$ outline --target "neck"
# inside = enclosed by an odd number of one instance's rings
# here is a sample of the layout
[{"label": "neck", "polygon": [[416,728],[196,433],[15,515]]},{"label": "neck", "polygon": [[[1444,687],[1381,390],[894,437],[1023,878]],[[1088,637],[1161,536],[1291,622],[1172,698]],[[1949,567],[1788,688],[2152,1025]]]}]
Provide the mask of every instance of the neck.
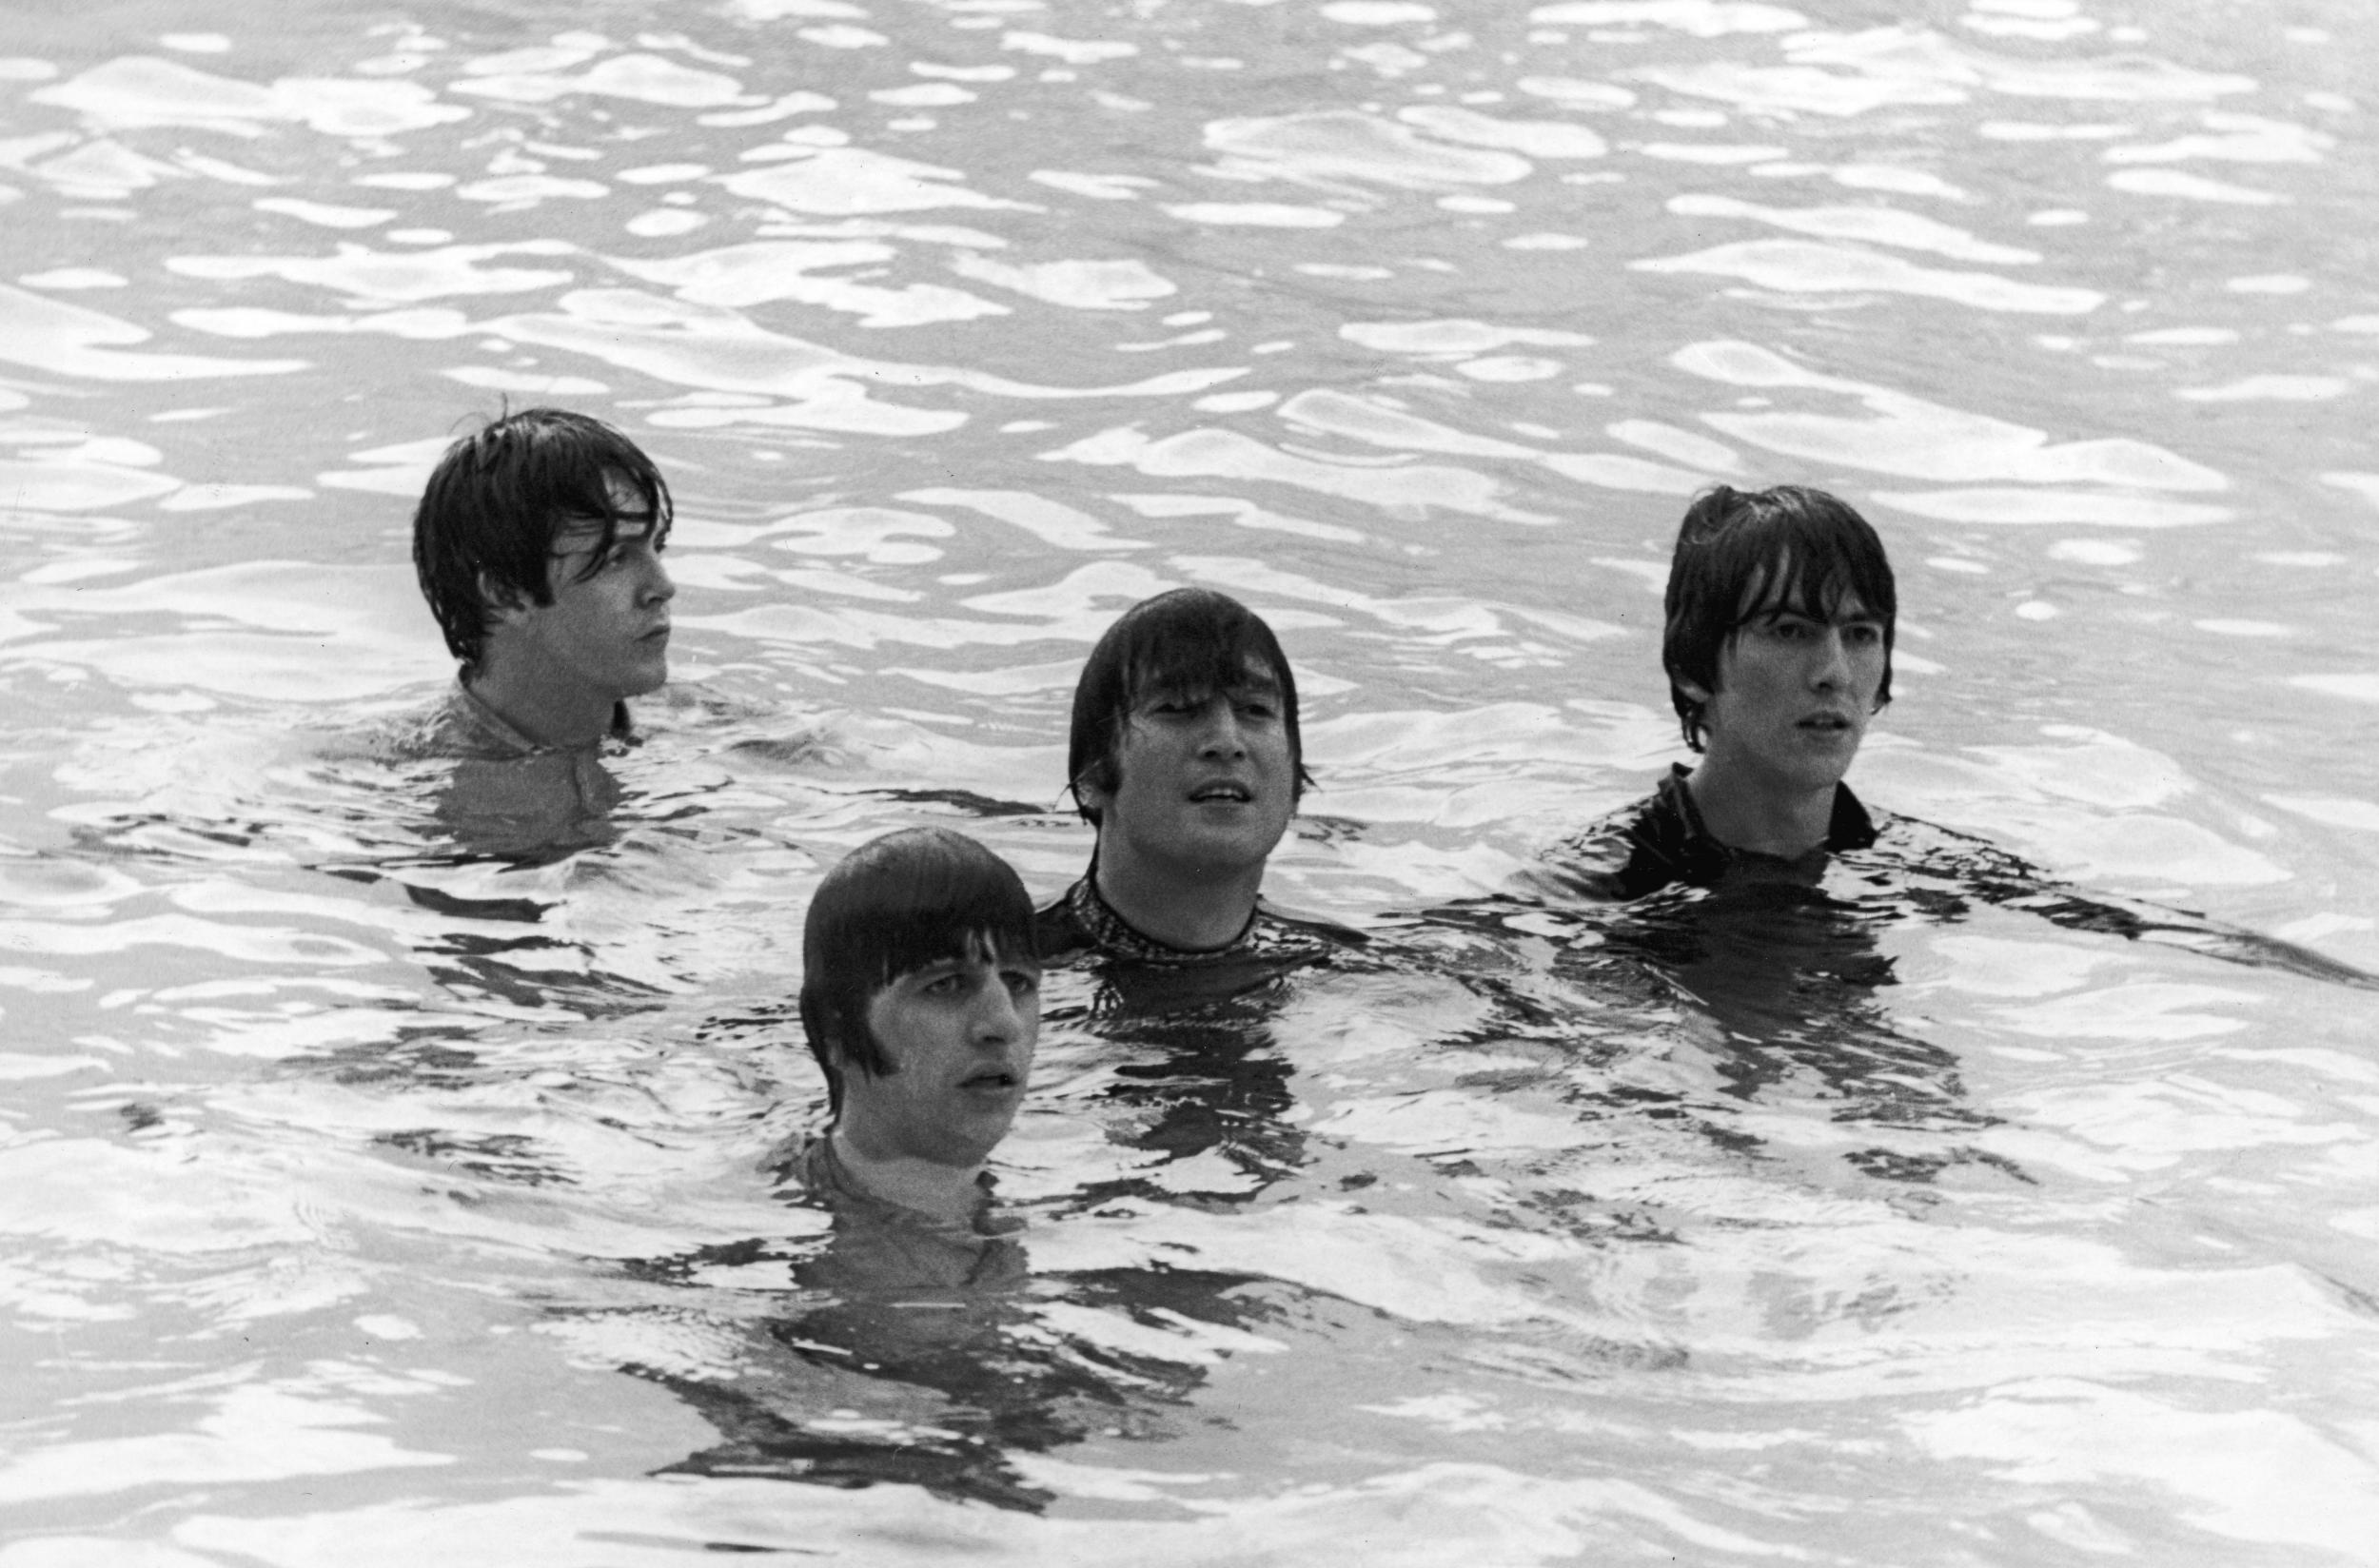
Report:
[{"label": "neck", "polygon": [[1190,952],[1226,947],[1245,931],[1254,911],[1265,868],[1261,861],[1250,867],[1213,872],[1154,865],[1130,852],[1126,845],[1102,837],[1094,872],[1096,890],[1109,906],[1136,931],[1166,945]]},{"label": "neck", "polygon": [[986,1201],[979,1182],[983,1165],[952,1166],[881,1150],[871,1150],[864,1135],[855,1135],[855,1129],[837,1124],[828,1134],[834,1151],[853,1180],[872,1196],[943,1221],[964,1222],[972,1219]]},{"label": "neck", "polygon": [[1780,786],[1777,781],[1754,776],[1720,755],[1712,755],[1692,772],[1686,785],[1706,830],[1720,842],[1735,850],[1793,858],[1823,846],[1830,835],[1838,783],[1810,787]]},{"label": "neck", "polygon": [[503,651],[492,645],[484,651],[479,669],[468,682],[468,691],[519,733],[540,746],[563,747],[592,744],[612,731],[618,700],[616,694],[559,676],[527,659],[503,657]]}]

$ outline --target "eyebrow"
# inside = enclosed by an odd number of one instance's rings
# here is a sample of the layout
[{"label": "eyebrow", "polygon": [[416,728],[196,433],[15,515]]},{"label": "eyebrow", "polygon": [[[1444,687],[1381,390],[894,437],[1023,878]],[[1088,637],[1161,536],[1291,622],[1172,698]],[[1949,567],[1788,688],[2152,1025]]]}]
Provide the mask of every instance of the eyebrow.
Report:
[{"label": "eyebrow", "polygon": [[1138,682],[1132,699],[1133,705],[1194,695],[1202,699],[1219,694],[1228,696],[1246,695],[1281,696],[1282,685],[1271,672],[1250,670],[1229,681],[1217,682],[1199,676],[1185,676],[1170,679],[1150,677]]},{"label": "eyebrow", "polygon": [[660,530],[659,519],[650,511],[628,511],[610,519],[593,515],[567,515],[553,534],[555,546],[567,546],[560,553],[603,541],[607,535],[612,542],[639,539],[654,536]]},{"label": "eyebrow", "polygon": [[1830,613],[1821,611],[1804,601],[1763,605],[1745,617],[1744,623],[1788,616],[1832,623],[1843,623],[1863,620],[1880,620],[1885,618],[1882,615],[1856,602],[1849,608],[1838,608]]}]

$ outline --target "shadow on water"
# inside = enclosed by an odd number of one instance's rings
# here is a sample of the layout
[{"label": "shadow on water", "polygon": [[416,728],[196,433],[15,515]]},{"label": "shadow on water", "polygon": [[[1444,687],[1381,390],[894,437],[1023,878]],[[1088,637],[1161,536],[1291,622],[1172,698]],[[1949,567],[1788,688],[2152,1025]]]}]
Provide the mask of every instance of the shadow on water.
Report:
[{"label": "shadow on water", "polygon": [[1131,1348],[1133,1333],[1163,1345],[1185,1330],[1243,1334],[1266,1316],[1261,1302],[1233,1295],[1252,1280],[1190,1269],[1115,1269],[1032,1275],[1019,1216],[992,1210],[971,1226],[947,1225],[865,1199],[826,1204],[796,1190],[786,1201],[832,1214],[828,1236],[790,1255],[782,1245],[754,1240],[632,1264],[630,1275],[648,1284],[694,1285],[702,1270],[781,1267],[802,1309],[737,1323],[730,1376],[699,1375],[630,1362],[621,1370],[666,1386],[717,1428],[722,1440],[664,1472],[772,1477],[844,1488],[897,1482],[1008,1509],[1039,1511],[1054,1498],[1019,1472],[1011,1458],[1094,1440],[1163,1441],[1190,1420],[1190,1398],[1206,1378],[1199,1365]]},{"label": "shadow on water", "polygon": [[1210,1154],[1228,1163],[1234,1175],[1223,1180],[1243,1201],[1306,1164],[1306,1136],[1288,1118],[1298,1103],[1291,1082],[1297,1071],[1274,1037],[1271,1026],[1294,973],[1313,961],[1251,955],[1243,960],[1181,969],[1128,962],[1086,964],[1079,975],[1088,998],[1061,1000],[1044,1015],[1052,1027],[1080,1026],[1098,1045],[1097,1060],[1105,1080],[1089,1107],[1113,1146],[1150,1157],[1150,1169],[1091,1186],[1087,1199],[1161,1193],[1161,1167]]},{"label": "shadow on water", "polygon": [[[1718,859],[1630,899],[1629,842],[1610,831],[1590,831],[1527,880],[1527,892],[1430,911],[1422,928],[1546,937],[1541,967],[1627,1007],[1664,990],[1676,1009],[1669,1027],[1708,1053],[1724,1095],[1746,1104],[1792,1100],[1805,1086],[1838,1124],[1968,1138],[2000,1120],[1969,1105],[1956,1053],[1919,1033],[1922,1022],[1888,999],[1901,978],[1885,940],[1916,931],[1960,924],[1989,907],[2027,913],[2064,930],[2183,950],[2213,960],[2359,990],[2379,989],[2379,977],[2295,944],[2144,901],[2085,893],[1983,840],[1908,819],[1891,817],[1875,846],[1789,862],[1758,856]],[[2029,1183],[2015,1163],[1964,1143],[1920,1150],[1897,1138],[1894,1147],[1852,1150],[1844,1158],[1867,1175],[1925,1183],[1952,1165],[1981,1164]]]}]

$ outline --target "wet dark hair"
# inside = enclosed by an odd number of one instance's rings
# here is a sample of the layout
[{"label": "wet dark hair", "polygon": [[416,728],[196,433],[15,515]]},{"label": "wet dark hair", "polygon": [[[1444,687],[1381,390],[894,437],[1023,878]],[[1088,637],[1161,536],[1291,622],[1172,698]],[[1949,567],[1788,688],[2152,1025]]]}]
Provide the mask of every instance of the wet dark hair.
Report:
[{"label": "wet dark hair", "polygon": [[1261,617],[1229,596],[1206,588],[1181,588],[1156,596],[1131,608],[1107,630],[1093,649],[1077,682],[1073,697],[1068,765],[1069,785],[1080,814],[1096,826],[1100,813],[1081,796],[1084,784],[1111,794],[1121,782],[1116,761],[1134,709],[1158,696],[1198,699],[1248,686],[1251,665],[1268,672],[1278,692],[1298,796],[1313,782],[1303,763],[1297,696],[1293,674],[1274,634]]},{"label": "wet dark hair", "polygon": [[[649,525],[656,550],[663,546],[675,514],[667,486],[651,460],[619,430],[590,416],[546,406],[502,415],[449,445],[428,480],[415,514],[413,554],[420,584],[452,654],[462,662],[466,679],[480,662],[492,604],[521,597],[538,605],[552,603],[549,560],[559,535],[573,521],[600,521],[602,532],[586,575],[596,570],[625,524],[633,534]],[[615,479],[637,493],[639,512],[623,515],[610,493]]]},{"label": "wet dark hair", "polygon": [[1006,861],[970,837],[946,828],[921,827],[885,834],[861,845],[830,870],[813,897],[805,918],[799,1010],[807,1041],[827,1080],[831,1116],[840,1116],[846,1066],[875,1077],[896,1070],[868,1025],[868,1007],[878,991],[901,976],[935,963],[987,954],[998,963],[1025,962],[1038,970],[1032,902],[1017,874]]},{"label": "wet dark hair", "polygon": [[1745,625],[1784,609],[1822,617],[1848,596],[1882,623],[1885,664],[1876,701],[1878,710],[1890,701],[1890,661],[1897,614],[1896,581],[1881,542],[1872,526],[1850,505],[1823,490],[1789,484],[1746,494],[1720,484],[1695,498],[1681,525],[1666,590],[1662,657],[1685,741],[1696,753],[1702,750],[1706,704],[1690,697],[1679,682],[1689,681],[1710,693],[1718,691],[1720,656],[1728,641]]}]

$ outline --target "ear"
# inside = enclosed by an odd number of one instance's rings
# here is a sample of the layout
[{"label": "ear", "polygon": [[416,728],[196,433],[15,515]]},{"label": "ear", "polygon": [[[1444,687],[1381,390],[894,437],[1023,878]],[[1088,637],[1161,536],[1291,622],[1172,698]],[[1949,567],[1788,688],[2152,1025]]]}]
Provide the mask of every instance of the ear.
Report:
[{"label": "ear", "polygon": [[517,618],[529,608],[528,598],[518,590],[497,581],[489,573],[482,571],[477,577],[478,593],[492,624],[504,624]]},{"label": "ear", "polygon": [[1103,813],[1112,801],[1118,783],[1116,763],[1111,755],[1094,757],[1071,783],[1078,803],[1091,812]]}]

